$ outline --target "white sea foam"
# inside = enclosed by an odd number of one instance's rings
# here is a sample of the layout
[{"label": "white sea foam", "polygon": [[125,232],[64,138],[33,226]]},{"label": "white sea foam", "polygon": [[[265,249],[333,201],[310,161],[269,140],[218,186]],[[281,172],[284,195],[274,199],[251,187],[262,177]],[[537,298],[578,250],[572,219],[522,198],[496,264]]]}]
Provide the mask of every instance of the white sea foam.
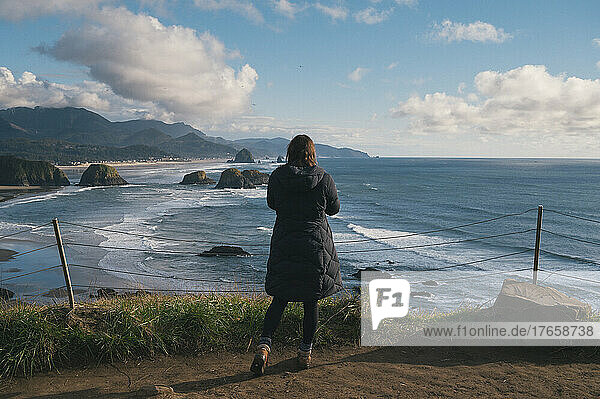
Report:
[{"label": "white sea foam", "polygon": [[[496,253],[483,248],[478,249],[470,248],[466,251],[460,248],[459,244],[444,245],[424,247],[418,247],[395,251],[386,251],[366,253],[359,254],[362,256],[376,256],[377,259],[383,258],[399,258],[409,262],[414,262],[414,267],[422,267],[424,262],[424,258],[431,259],[444,262],[444,264],[456,263],[462,263],[479,258],[483,258],[496,255]],[[419,234],[403,231],[375,228],[368,228],[355,224],[350,223],[346,226],[360,236],[373,239],[374,243],[364,242],[354,243],[343,248],[350,250],[385,248],[380,246],[382,244],[389,248],[394,247],[398,248],[434,244],[453,240],[444,238],[439,236],[432,236]],[[398,236],[405,236],[391,239],[381,239],[387,237],[396,237]],[[425,264],[431,264],[428,260]],[[354,239],[359,238],[355,236]]]},{"label": "white sea foam", "polygon": [[10,208],[10,207],[32,203],[45,201],[53,199],[59,196],[59,193],[50,193],[48,194],[40,195],[22,198],[17,198],[13,200],[9,200],[0,205],[0,209]]},{"label": "white sea foam", "polygon": [[260,226],[259,227],[258,225],[257,230],[266,232],[268,233],[272,233],[273,229],[271,228]]},{"label": "white sea foam", "polygon": [[88,191],[96,189],[102,189],[105,187],[101,186],[92,186],[88,187],[78,187],[76,191],[74,192],[81,192]]},{"label": "white sea foam", "polygon": [[32,224],[15,223],[0,221],[0,230],[4,233],[9,233],[24,229],[36,227]]},{"label": "white sea foam", "polygon": [[232,194],[246,198],[266,198],[267,194],[267,190],[266,187],[261,187],[253,189],[229,189],[225,190],[232,193]]},{"label": "white sea foam", "polygon": [[0,209],[8,208],[19,205],[23,205],[47,201],[55,199],[59,197],[76,195],[78,193],[94,189],[101,189],[105,187],[87,187],[69,186],[67,187],[63,187],[51,192],[35,195],[37,194],[28,195],[3,202],[0,206]]}]

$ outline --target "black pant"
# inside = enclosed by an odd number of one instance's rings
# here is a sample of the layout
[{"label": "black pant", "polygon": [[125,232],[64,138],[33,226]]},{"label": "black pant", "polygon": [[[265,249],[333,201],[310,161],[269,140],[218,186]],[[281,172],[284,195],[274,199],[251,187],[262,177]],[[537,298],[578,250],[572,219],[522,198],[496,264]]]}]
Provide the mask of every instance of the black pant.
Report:
[{"label": "black pant", "polygon": [[[284,311],[288,302],[277,297],[274,297],[265,315],[262,334],[261,337],[266,337],[271,338],[273,333],[279,324]],[[308,345],[312,343],[317,328],[318,314],[318,301],[312,301],[310,302],[303,302],[304,307],[303,330],[303,343]]]}]

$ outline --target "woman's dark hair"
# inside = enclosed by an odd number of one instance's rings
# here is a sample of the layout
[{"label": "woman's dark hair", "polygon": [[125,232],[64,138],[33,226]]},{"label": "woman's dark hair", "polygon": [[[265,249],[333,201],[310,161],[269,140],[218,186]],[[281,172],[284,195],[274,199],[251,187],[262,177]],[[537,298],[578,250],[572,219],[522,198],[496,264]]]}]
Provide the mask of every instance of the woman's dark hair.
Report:
[{"label": "woman's dark hair", "polygon": [[287,146],[287,162],[292,165],[301,167],[308,166],[313,166],[317,165],[315,146],[311,138],[306,135],[302,134],[294,137]]}]

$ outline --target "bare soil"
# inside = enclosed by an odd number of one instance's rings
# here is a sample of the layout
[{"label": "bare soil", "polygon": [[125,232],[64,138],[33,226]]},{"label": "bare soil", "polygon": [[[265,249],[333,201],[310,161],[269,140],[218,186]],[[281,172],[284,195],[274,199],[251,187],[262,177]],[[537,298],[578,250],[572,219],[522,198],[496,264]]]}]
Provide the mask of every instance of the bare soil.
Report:
[{"label": "bare soil", "polygon": [[456,397],[501,398],[600,398],[600,357],[596,348],[407,348],[387,348],[343,347],[313,351],[313,367],[307,370],[297,370],[295,363],[295,353],[290,349],[272,352],[267,373],[261,377],[254,377],[249,371],[252,353],[214,353],[193,357],[163,357],[152,360],[111,364],[39,374],[29,379],[19,378],[0,382],[0,399],[15,398],[210,398],[432,398]]}]

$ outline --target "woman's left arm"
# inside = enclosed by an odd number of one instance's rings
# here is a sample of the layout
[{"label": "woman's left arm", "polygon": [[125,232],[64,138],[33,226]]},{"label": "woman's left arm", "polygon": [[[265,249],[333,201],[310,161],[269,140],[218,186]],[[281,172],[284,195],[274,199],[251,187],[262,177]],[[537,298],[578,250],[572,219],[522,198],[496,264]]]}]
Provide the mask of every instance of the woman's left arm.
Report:
[{"label": "woman's left arm", "polygon": [[325,194],[327,203],[325,211],[327,215],[331,216],[337,214],[340,209],[340,202],[338,197],[337,190],[333,179],[328,173],[325,178],[329,179],[325,183]]},{"label": "woman's left arm", "polygon": [[267,190],[267,203],[268,207],[274,210],[277,210],[276,203],[276,192],[275,194],[276,188],[276,177],[274,176],[275,172],[273,172],[269,177],[268,185]]}]

